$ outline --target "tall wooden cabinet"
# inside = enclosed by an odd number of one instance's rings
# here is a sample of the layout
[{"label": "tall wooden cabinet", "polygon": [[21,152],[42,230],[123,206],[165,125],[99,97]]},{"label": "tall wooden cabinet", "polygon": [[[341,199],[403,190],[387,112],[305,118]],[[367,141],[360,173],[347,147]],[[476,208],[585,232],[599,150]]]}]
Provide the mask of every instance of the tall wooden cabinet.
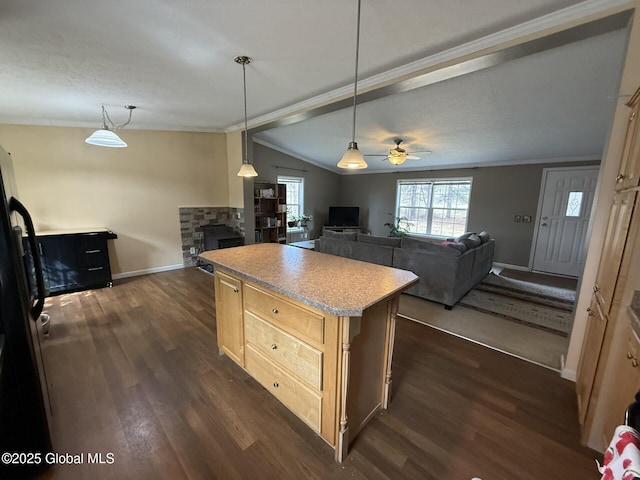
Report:
[{"label": "tall wooden cabinet", "polygon": [[286,244],[287,223],[286,212],[287,208],[286,203],[286,185],[273,183],[261,182],[254,182],[254,204],[255,226],[255,243],[277,243]]},{"label": "tall wooden cabinet", "polygon": [[591,303],[588,309],[588,320],[577,375],[576,388],[583,443],[602,452],[606,447],[616,426],[622,423],[625,409],[640,388],[640,370],[636,354],[640,349],[638,338],[631,329],[629,309],[634,292],[640,289],[640,237],[639,179],[640,175],[640,141],[638,129],[638,117],[640,106],[640,88],[627,104],[631,108],[614,194],[611,200],[610,215]]}]

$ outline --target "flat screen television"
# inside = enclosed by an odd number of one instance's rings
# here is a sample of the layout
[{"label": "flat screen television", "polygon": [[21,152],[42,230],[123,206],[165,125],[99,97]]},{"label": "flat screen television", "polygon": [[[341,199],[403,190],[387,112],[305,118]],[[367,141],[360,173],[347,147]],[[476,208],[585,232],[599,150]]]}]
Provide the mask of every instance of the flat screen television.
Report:
[{"label": "flat screen television", "polygon": [[359,207],[330,206],[329,209],[329,216],[327,226],[359,226]]}]

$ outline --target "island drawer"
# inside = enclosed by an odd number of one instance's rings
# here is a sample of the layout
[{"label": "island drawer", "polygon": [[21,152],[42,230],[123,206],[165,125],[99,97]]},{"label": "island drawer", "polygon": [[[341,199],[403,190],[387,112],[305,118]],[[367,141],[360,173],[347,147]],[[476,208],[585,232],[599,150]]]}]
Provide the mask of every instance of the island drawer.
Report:
[{"label": "island drawer", "polygon": [[310,341],[322,344],[324,341],[324,317],[318,314],[287,301],[281,297],[273,295],[250,284],[245,284],[245,309],[260,317],[274,322],[288,332],[293,334],[306,341]]},{"label": "island drawer", "polygon": [[247,342],[251,344],[266,357],[288,370],[301,380],[317,390],[322,390],[322,352],[269,323],[264,321],[250,312],[245,313],[245,337]]},{"label": "island drawer", "polygon": [[322,396],[294,378],[261,354],[251,344],[247,344],[245,355],[245,368],[257,381],[316,432],[320,434],[321,426]]}]

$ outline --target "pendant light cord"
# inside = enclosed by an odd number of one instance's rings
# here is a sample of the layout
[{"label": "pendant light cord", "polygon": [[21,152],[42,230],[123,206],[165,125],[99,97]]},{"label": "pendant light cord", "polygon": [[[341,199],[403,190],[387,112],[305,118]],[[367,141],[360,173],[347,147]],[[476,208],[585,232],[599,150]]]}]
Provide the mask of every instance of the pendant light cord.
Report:
[{"label": "pendant light cord", "polygon": [[356,42],[355,69],[354,89],[353,100],[353,118],[352,139],[355,144],[356,114],[356,102],[357,90],[358,74],[359,52],[360,28],[361,4],[361,0],[358,0],[357,19]]},{"label": "pendant light cord", "polygon": [[244,107],[244,112],[245,128],[244,135],[245,139],[244,144],[244,158],[243,163],[248,163],[248,137],[247,114],[247,106],[246,83],[246,74],[245,67],[247,62],[243,60],[242,64],[243,72],[243,85]]},{"label": "pendant light cord", "polygon": [[103,104],[102,108],[103,126],[104,129],[108,129],[107,125],[106,120],[111,124],[113,130],[118,130],[124,127],[130,123],[132,115],[132,111],[137,107],[133,106],[125,105],[125,108],[129,110],[129,116],[126,122],[119,125],[117,125],[111,120],[107,111]]}]

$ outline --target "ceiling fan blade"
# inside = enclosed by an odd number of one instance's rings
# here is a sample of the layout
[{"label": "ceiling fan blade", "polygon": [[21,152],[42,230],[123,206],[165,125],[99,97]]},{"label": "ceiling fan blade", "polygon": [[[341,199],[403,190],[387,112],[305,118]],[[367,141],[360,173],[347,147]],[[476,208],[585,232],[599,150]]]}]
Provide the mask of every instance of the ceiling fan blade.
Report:
[{"label": "ceiling fan blade", "polygon": [[413,155],[408,154],[405,158],[405,160],[420,160],[421,157]]}]

